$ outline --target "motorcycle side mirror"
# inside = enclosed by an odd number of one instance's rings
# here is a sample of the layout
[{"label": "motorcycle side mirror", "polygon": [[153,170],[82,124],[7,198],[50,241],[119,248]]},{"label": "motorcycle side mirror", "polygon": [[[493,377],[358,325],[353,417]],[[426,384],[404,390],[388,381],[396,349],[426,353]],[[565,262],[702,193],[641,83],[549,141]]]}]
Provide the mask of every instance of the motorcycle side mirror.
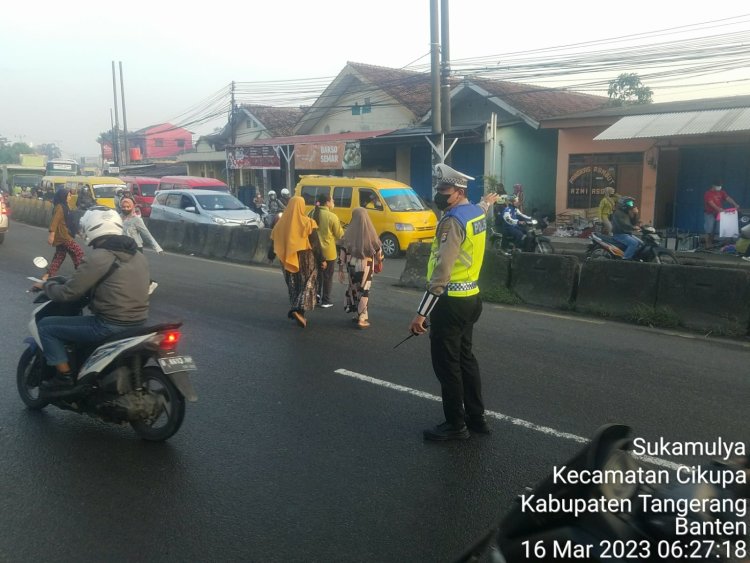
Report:
[{"label": "motorcycle side mirror", "polygon": [[40,257],[35,257],[33,260],[33,264],[37,267],[41,269],[45,269],[48,265],[48,261],[44,257],[38,256]]}]

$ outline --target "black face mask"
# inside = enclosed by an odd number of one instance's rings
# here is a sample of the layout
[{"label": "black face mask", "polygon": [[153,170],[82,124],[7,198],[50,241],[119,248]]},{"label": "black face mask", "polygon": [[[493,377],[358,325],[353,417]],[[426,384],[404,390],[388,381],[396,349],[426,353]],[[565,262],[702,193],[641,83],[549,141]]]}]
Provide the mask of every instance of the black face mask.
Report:
[{"label": "black face mask", "polygon": [[449,203],[448,201],[452,194],[435,193],[433,200],[438,210],[443,211],[449,207]]}]

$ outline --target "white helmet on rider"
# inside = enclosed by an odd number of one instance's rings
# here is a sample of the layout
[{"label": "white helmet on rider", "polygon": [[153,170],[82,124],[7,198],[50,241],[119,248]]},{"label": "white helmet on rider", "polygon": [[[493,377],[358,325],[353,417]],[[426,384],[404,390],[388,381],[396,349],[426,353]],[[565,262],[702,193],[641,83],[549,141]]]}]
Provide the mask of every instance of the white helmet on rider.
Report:
[{"label": "white helmet on rider", "polygon": [[272,198],[276,198],[276,192],[272,190],[271,189],[268,193],[269,198],[274,199]]},{"label": "white helmet on rider", "polygon": [[123,224],[119,214],[113,209],[102,206],[96,206],[87,210],[82,217],[80,221],[81,231],[87,244],[90,245],[97,239],[103,236],[112,235],[123,235]]},{"label": "white helmet on rider", "polygon": [[517,202],[518,198],[518,196],[514,194],[509,194],[511,195],[507,195],[506,198],[507,203],[511,204],[515,204]]},{"label": "white helmet on rider", "polygon": [[286,188],[285,188],[281,190],[281,196],[285,197],[289,197],[290,193],[290,191]]}]

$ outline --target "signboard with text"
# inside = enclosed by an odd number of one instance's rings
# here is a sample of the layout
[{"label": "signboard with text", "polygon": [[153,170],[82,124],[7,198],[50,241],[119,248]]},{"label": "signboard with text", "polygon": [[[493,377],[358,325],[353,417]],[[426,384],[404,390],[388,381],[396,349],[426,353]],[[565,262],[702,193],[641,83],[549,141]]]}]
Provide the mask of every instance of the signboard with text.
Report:
[{"label": "signboard with text", "polygon": [[335,141],[326,143],[296,144],[294,154],[295,168],[301,170],[328,169],[360,169],[362,164],[361,150],[359,141]]},{"label": "signboard with text", "polygon": [[226,148],[227,158],[227,165],[229,169],[281,169],[280,160],[276,147],[269,145],[258,145],[254,146],[239,146]]}]

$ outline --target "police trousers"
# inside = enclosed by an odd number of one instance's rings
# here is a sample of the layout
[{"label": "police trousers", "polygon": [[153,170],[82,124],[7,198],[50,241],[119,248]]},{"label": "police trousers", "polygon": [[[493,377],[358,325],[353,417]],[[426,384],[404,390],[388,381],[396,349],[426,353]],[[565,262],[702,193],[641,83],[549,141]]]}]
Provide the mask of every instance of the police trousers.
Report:
[{"label": "police trousers", "polygon": [[430,315],[430,328],[431,358],[434,371],[441,385],[443,408],[446,421],[456,426],[463,426],[465,415],[474,418],[484,414],[479,367],[472,350],[473,327],[481,315],[482,303],[479,295],[467,297],[454,297],[442,295],[436,304]]}]

